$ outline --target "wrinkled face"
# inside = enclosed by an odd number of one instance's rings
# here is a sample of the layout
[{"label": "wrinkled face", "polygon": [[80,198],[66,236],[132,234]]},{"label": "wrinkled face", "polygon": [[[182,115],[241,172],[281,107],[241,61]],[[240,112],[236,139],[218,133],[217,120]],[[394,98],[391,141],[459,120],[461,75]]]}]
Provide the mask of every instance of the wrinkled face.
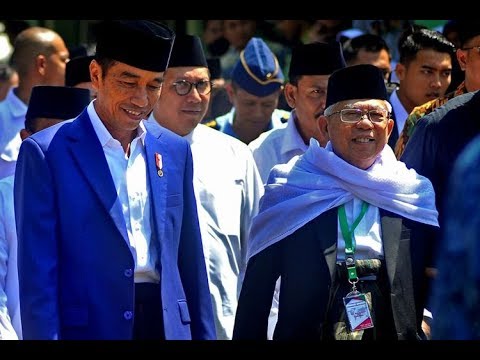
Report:
[{"label": "wrinkled face", "polygon": [[468,91],[475,91],[480,89],[480,34],[467,41],[463,47],[463,49],[468,49],[468,50],[457,49],[457,58],[461,69],[465,71],[465,84]]},{"label": "wrinkled face", "polygon": [[163,78],[163,73],[144,70],[119,62],[115,62],[109,67],[107,73],[103,74],[101,66],[95,60],[90,65],[90,72],[92,80],[92,85],[97,92],[97,96],[94,105],[97,113],[104,124],[111,133],[121,133],[125,134],[131,132],[137,128],[141,120],[147,118],[151,112],[160,95]]},{"label": "wrinkled face", "polygon": [[191,132],[201,121],[205,115],[207,111],[210,98],[210,93],[201,95],[196,87],[192,86],[190,91],[185,95],[179,95],[175,89],[174,83],[184,81],[192,83],[206,82],[210,81],[209,73],[207,67],[173,67],[166,70],[162,92],[159,100],[156,104],[154,110],[154,115],[157,121],[163,126],[182,136],[184,136]]},{"label": "wrinkled face", "polygon": [[420,50],[417,54],[416,58],[408,64],[397,64],[396,72],[400,83],[399,94],[409,102],[408,106],[418,106],[443,95],[450,84],[451,80],[452,62],[449,54],[428,49],[426,50]]},{"label": "wrinkled face", "polygon": [[[341,121],[340,114],[336,113],[327,117],[321,116],[319,120],[320,131],[325,132],[325,136],[329,136],[334,152],[340,157],[352,165],[362,169],[366,169],[371,166],[388,141],[388,138],[393,128],[394,120],[387,118],[380,122],[371,122],[365,114],[357,123],[346,123]],[[359,109],[363,111],[375,110],[386,111],[388,110],[383,100],[349,100],[337,103],[334,107],[334,112],[344,109]]]},{"label": "wrinkled face", "polygon": [[259,97],[251,94],[240,88],[236,87],[230,94],[230,99],[235,109],[235,122],[244,126],[250,126],[247,124],[254,124],[257,128],[261,123],[265,128],[269,124],[273,112],[277,107],[280,94],[280,90],[276,91],[273,93],[264,97]]},{"label": "wrinkled face", "polygon": [[69,52],[62,38],[55,35],[52,45],[54,49],[53,53],[52,53],[46,57],[45,69],[44,76],[44,85],[61,86],[65,86],[65,74],[66,64],[69,59]]},{"label": "wrinkled face", "polygon": [[325,108],[328,80],[330,75],[304,75],[299,78],[297,85],[287,84],[285,89],[287,101],[291,107],[295,109],[297,119],[296,123],[304,141],[307,145],[310,138],[313,137],[320,141],[317,123],[318,116],[322,114]]}]

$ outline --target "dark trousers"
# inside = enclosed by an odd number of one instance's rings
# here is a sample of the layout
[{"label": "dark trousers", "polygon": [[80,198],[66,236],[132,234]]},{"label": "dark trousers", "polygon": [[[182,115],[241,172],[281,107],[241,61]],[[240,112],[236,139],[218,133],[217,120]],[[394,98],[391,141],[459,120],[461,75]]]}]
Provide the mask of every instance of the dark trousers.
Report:
[{"label": "dark trousers", "polygon": [[135,283],[135,302],[134,323],[133,340],[165,340],[163,321],[163,315],[160,285],[153,283]]}]

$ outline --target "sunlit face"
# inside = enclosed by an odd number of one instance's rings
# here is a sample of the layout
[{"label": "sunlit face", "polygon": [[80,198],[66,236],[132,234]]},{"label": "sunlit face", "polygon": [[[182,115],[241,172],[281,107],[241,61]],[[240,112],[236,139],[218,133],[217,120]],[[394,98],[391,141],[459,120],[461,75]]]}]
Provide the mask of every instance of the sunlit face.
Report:
[{"label": "sunlit face", "polygon": [[304,75],[299,78],[297,85],[287,84],[285,89],[287,101],[291,107],[295,109],[296,115],[296,120],[297,127],[305,143],[308,144],[310,138],[313,137],[320,141],[320,136],[317,124],[317,117],[322,114],[325,108],[328,80],[331,75]]},{"label": "sunlit face", "polygon": [[[341,121],[340,114],[336,113],[327,117],[321,116],[319,120],[320,131],[326,133],[325,136],[329,136],[334,152],[345,161],[361,169],[366,169],[371,166],[388,141],[388,138],[393,128],[394,123],[392,119],[386,119],[381,122],[371,122],[367,116],[363,116],[357,123],[346,123]],[[383,111],[388,110],[383,100],[349,100],[337,103],[334,108],[334,112],[347,108],[359,109],[364,111],[371,110],[379,110]]]},{"label": "sunlit face", "polygon": [[201,121],[205,115],[207,111],[210,98],[210,93],[201,95],[193,85],[188,95],[179,95],[175,89],[174,83],[183,80],[194,83],[210,80],[207,67],[173,67],[166,70],[162,92],[159,100],[154,107],[154,115],[157,121],[163,126],[182,136],[184,136],[191,132]]},{"label": "sunlit face", "polygon": [[43,85],[61,86],[65,86],[65,76],[66,64],[69,59],[69,52],[62,38],[55,34],[52,43],[54,50],[50,55],[46,56],[45,70],[44,77]]},{"label": "sunlit face", "polygon": [[257,128],[262,127],[266,128],[271,120],[272,113],[277,107],[280,94],[280,90],[276,91],[273,93],[263,97],[259,97],[251,94],[242,89],[237,87],[230,94],[230,99],[235,109],[235,117],[234,122],[238,125],[248,127],[250,123]]},{"label": "sunlit face", "polygon": [[467,41],[463,47],[464,49],[471,48],[467,50],[457,49],[457,58],[461,69],[465,71],[465,84],[468,91],[475,91],[480,89],[480,34]]},{"label": "sunlit face", "polygon": [[418,51],[416,58],[407,64],[397,64],[396,72],[400,83],[399,96],[407,110],[411,107],[417,106],[444,95],[451,81],[451,76],[452,66],[451,57],[448,53],[444,53],[429,49]]},{"label": "sunlit face", "polygon": [[160,95],[163,78],[163,73],[144,70],[119,62],[114,62],[108,69],[105,75],[102,72],[100,65],[94,60],[90,65],[90,72],[92,80],[92,84],[97,93],[97,97],[94,103],[95,109],[100,118],[110,132],[124,134],[130,133],[137,128],[141,120],[147,118],[151,112]]}]

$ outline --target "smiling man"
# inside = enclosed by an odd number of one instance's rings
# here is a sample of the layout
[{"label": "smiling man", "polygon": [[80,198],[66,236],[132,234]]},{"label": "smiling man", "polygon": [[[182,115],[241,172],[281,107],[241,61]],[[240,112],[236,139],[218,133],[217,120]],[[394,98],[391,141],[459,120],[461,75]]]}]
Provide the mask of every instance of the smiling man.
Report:
[{"label": "smiling man", "polygon": [[74,121],[54,126],[28,137],[22,144],[16,169],[14,202],[19,245],[18,254],[21,316],[24,339],[123,340],[134,339],[179,340],[216,338],[192,180],[193,174],[191,150],[187,141],[164,128],[155,138],[145,130],[142,120],[148,117],[160,95],[161,87],[175,35],[172,30],[157,22],[144,20],[104,21],[98,33],[95,58],[90,64],[90,76],[97,96]]},{"label": "smiling man", "polygon": [[393,125],[382,72],[374,65],[356,65],[335,71],[329,78],[325,113],[318,118],[320,130],[331,139],[324,149],[314,138],[304,155],[293,158],[288,164],[275,166],[270,174],[258,215],[253,220],[246,272],[239,300],[233,339],[267,339],[268,317],[276,281],[281,276],[278,320],[273,336],[274,340],[297,339],[323,339],[381,340],[416,339],[423,337],[421,323],[427,292],[427,280],[425,269],[431,262],[431,241],[438,226],[433,187],[429,180],[408,169],[396,159],[391,148],[386,144]]}]

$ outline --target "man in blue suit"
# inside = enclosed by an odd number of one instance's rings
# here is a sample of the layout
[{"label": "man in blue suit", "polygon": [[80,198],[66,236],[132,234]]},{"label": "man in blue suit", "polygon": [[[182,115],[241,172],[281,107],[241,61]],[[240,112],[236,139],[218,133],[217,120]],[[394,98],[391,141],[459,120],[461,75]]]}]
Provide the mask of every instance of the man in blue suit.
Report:
[{"label": "man in blue suit", "polygon": [[97,96],[77,118],[33,135],[22,143],[16,170],[14,192],[18,242],[20,304],[24,339],[215,339],[215,329],[192,181],[192,157],[188,142],[164,128],[156,138],[146,132],[141,120],[147,118],[159,96],[175,34],[170,29],[154,21],[105,21],[98,29],[96,55],[90,66],[90,74]]}]

